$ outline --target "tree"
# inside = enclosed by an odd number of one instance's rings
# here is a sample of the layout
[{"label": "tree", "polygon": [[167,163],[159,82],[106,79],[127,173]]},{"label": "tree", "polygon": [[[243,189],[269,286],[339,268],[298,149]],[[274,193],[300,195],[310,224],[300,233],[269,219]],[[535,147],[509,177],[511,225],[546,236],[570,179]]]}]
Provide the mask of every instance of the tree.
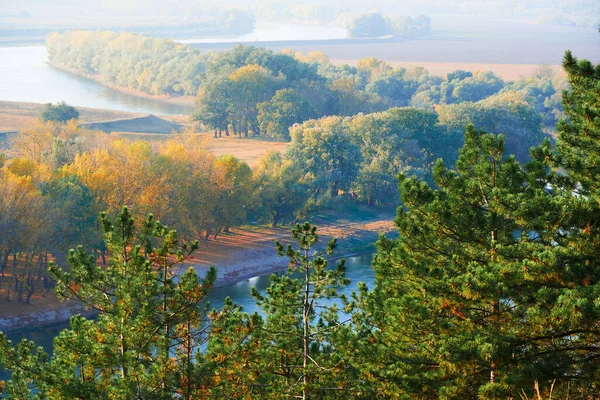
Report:
[{"label": "tree", "polygon": [[[285,246],[276,241],[277,255],[289,258],[288,274],[270,277],[271,283],[264,296],[254,288],[252,292],[263,312],[263,317],[256,314],[250,317],[252,330],[242,343],[240,351],[223,365],[223,379],[229,381],[213,392],[215,396],[231,398],[285,398],[292,397],[306,399],[312,398],[329,399],[340,398],[341,394],[350,394],[354,382],[348,379],[354,371],[337,350],[336,333],[346,328],[339,314],[345,299],[337,292],[349,282],[344,276],[344,261],[339,262],[334,270],[329,268],[325,257],[331,255],[337,243],[334,238],[323,250],[318,247],[317,228],[309,223],[297,224],[292,230],[292,238],[296,244]],[[240,334],[235,332],[238,325],[221,324],[223,330],[213,337],[215,342],[209,344],[209,354],[211,344],[227,355],[224,345],[227,338],[234,345],[238,345]],[[243,326],[241,330],[244,335],[248,332]]]},{"label": "tree", "polygon": [[290,88],[278,90],[275,94],[269,101],[257,104],[258,114],[257,119],[260,129],[265,135],[282,140],[290,140],[289,129],[293,124],[303,122],[314,115],[314,111],[311,110],[309,104],[293,89]]},{"label": "tree", "polygon": [[53,121],[54,122],[64,123],[68,121],[73,119],[77,120],[79,117],[79,111],[75,107],[67,105],[63,100],[55,105],[48,103],[45,105],[40,117],[43,122]]},{"label": "tree", "polygon": [[452,131],[462,131],[464,127],[470,124],[474,125],[477,129],[504,134],[508,151],[516,156],[519,161],[526,162],[529,156],[529,148],[537,145],[546,137],[542,129],[542,120],[535,108],[522,93],[512,92],[505,92],[474,103],[465,103],[440,106],[436,107],[441,125]]},{"label": "tree", "polygon": [[314,178],[315,194],[321,194],[327,192],[333,197],[337,196],[340,190],[347,191],[358,172],[360,163],[362,158],[360,148],[352,142],[351,137],[344,131],[343,120],[338,117],[328,117],[317,120],[310,120],[301,125],[295,125],[290,131],[292,141],[288,148],[286,157],[294,162],[303,170],[311,174]]},{"label": "tree", "polygon": [[[533,151],[534,160],[525,169],[512,157],[504,157],[503,137],[480,133],[469,127],[454,171],[447,169],[440,160],[434,168],[435,190],[417,179],[399,175],[401,202],[396,222],[399,232],[398,240],[380,239],[374,265],[377,275],[377,286],[365,311],[370,341],[362,342],[363,354],[372,354],[372,361],[365,364],[364,375],[375,375],[375,382],[385,382],[383,391],[427,398],[503,398],[553,392],[593,399],[598,390],[596,382],[600,318],[593,294],[600,279],[600,269],[592,252],[595,231],[590,226],[590,206],[598,203],[575,196],[561,184],[566,177],[549,172],[552,155],[549,141]],[[376,350],[368,345],[375,342]]]},{"label": "tree", "polygon": [[373,323],[381,330],[371,332],[383,353],[375,356],[385,358],[388,369],[380,372],[380,379],[390,379],[395,390],[416,395],[458,398],[493,397],[492,393],[505,390],[511,379],[526,379],[524,374],[511,375],[513,354],[522,352],[514,337],[522,326],[530,324],[520,307],[527,303],[522,285],[528,285],[522,271],[522,261],[526,256],[527,235],[514,235],[526,227],[519,224],[518,215],[532,207],[534,189],[525,185],[525,174],[513,158],[503,159],[503,138],[477,132],[472,127],[467,130],[465,142],[454,171],[450,171],[439,161],[434,168],[435,190],[413,178],[401,174],[399,180],[403,207],[399,208],[396,222],[400,235],[399,240],[380,239],[375,260],[378,287],[373,295],[377,308]]},{"label": "tree", "polygon": [[230,106],[231,96],[231,86],[226,74],[216,74],[208,76],[198,93],[196,102],[198,106],[194,119],[215,129],[215,137],[222,135],[222,131],[225,131],[226,136],[229,136],[229,124],[232,111]]},{"label": "tree", "polygon": [[[3,281],[3,288],[5,299],[9,302],[15,299],[19,302],[29,303],[38,282],[43,278],[45,270],[44,263],[48,261],[44,256],[43,238],[47,232],[45,224],[47,217],[43,211],[43,200],[31,177],[32,176],[18,176],[3,167],[0,171],[0,276],[10,275],[12,279]],[[7,272],[8,266],[12,267],[9,275]]]},{"label": "tree", "polygon": [[57,293],[63,298],[76,300],[99,313],[97,319],[89,321],[79,315],[71,318],[70,329],[63,330],[54,340],[54,353],[50,359],[39,349],[35,349],[32,342],[24,340],[14,349],[5,335],[0,335],[0,359],[4,367],[13,371],[13,378],[7,385],[9,395],[31,398],[31,390],[37,391],[37,397],[67,398],[130,399],[134,398],[155,399],[171,398],[176,392],[181,398],[190,399],[204,395],[207,382],[206,366],[194,349],[201,344],[205,334],[203,317],[206,311],[202,303],[215,278],[215,270],[211,269],[204,281],[200,282],[194,270],[190,269],[176,278],[176,266],[197,247],[197,243],[180,245],[175,231],[171,231],[149,216],[138,231],[128,210],[124,208],[113,223],[102,213],[100,222],[104,230],[106,245],[111,255],[109,266],[105,268],[96,265],[96,257],[79,248],[72,250],[69,257],[70,272],[51,264],[50,270],[58,282]]},{"label": "tree", "polygon": [[348,37],[355,38],[382,37],[391,33],[388,23],[382,15],[378,13],[371,13],[369,14],[364,14],[355,19],[347,28]]},{"label": "tree", "polygon": [[369,205],[388,206],[398,204],[397,185],[393,177],[402,172],[409,174],[423,175],[423,168],[428,160],[420,142],[426,142],[436,136],[436,115],[428,111],[410,108],[397,108],[380,113],[364,115],[358,115],[345,121],[345,125],[354,143],[361,147],[362,159],[362,165],[357,178],[351,186],[351,193],[354,198]]},{"label": "tree", "polygon": [[281,79],[271,75],[269,70],[256,64],[251,64],[242,67],[230,74],[228,79],[231,85],[231,90],[232,102],[229,106],[231,107],[234,120],[234,125],[242,138],[242,132],[246,137],[251,129],[255,135],[260,134],[257,118],[257,104],[269,99],[276,90],[280,83]]},{"label": "tree", "polygon": [[276,227],[278,223],[284,224],[288,221],[295,221],[304,216],[304,212],[309,196],[308,186],[304,179],[304,172],[290,160],[285,160],[280,152],[272,151],[263,156],[254,172],[254,194],[255,204],[253,205],[254,213],[269,220],[272,227]]},{"label": "tree", "polygon": [[90,190],[78,180],[76,176],[69,176],[57,177],[41,184],[40,191],[44,201],[44,212],[47,217],[45,223],[47,234],[44,238],[44,247],[54,256],[55,260],[64,263],[67,257],[69,248],[74,248],[78,245],[82,245],[87,251],[91,251],[103,248],[95,217],[98,207]]},{"label": "tree", "polygon": [[417,81],[405,79],[400,76],[387,76],[371,81],[366,87],[366,91],[374,94],[389,101],[394,106],[400,107],[409,105],[412,98],[419,86]]},{"label": "tree", "polygon": [[214,240],[223,231],[228,232],[231,227],[241,224],[246,221],[246,214],[245,205],[251,201],[251,186],[252,171],[245,161],[241,161],[230,155],[224,155],[214,160],[211,181],[213,188],[209,195],[209,200],[210,204],[205,205],[209,211],[208,218],[201,223],[205,229],[207,240],[209,234],[213,234]]},{"label": "tree", "polygon": [[39,163],[43,160],[45,156],[50,150],[54,139],[58,134],[58,125],[52,122],[42,122],[27,129],[23,129],[17,134],[10,138],[9,143],[10,147],[16,151],[18,155]]}]

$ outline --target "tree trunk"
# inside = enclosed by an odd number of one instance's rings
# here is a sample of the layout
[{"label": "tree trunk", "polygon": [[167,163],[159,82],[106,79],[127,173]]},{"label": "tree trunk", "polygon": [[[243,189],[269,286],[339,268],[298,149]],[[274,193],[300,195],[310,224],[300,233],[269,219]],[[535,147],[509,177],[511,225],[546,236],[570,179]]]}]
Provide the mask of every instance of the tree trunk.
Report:
[{"label": "tree trunk", "polygon": [[309,328],[310,320],[309,322],[310,304],[310,288],[309,263],[308,259],[309,255],[309,251],[307,247],[304,255],[307,263],[304,265],[305,273],[305,286],[303,304],[303,377],[303,383],[302,400],[308,400],[308,389],[309,377],[307,372],[310,354],[309,355],[310,333]]}]

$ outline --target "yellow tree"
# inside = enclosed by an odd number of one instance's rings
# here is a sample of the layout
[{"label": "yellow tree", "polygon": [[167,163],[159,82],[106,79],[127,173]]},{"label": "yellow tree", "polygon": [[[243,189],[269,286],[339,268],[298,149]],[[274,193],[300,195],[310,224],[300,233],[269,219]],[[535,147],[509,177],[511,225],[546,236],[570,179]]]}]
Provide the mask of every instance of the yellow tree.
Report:
[{"label": "yellow tree", "polygon": [[58,135],[59,129],[58,123],[50,122],[40,122],[27,129],[23,129],[9,140],[9,146],[20,156],[37,162],[41,162],[45,154],[51,150],[54,137]]},{"label": "yellow tree", "polygon": [[19,302],[24,301],[28,302],[38,281],[46,270],[44,260],[40,255],[41,251],[40,240],[43,235],[44,224],[43,201],[30,176],[17,176],[4,167],[0,171],[0,274],[5,277],[10,258],[12,267],[10,284],[3,278],[3,283],[8,283],[5,288],[6,299],[12,300],[11,289]]}]

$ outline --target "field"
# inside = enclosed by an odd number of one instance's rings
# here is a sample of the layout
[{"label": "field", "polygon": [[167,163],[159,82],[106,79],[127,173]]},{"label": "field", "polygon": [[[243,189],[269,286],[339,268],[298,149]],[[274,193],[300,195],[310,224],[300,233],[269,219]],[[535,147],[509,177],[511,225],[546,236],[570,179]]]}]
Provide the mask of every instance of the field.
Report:
[{"label": "field", "polygon": [[[0,132],[11,131],[18,131],[36,123],[45,105],[37,103],[0,101]],[[125,112],[109,110],[85,108],[86,107],[77,107],[80,114],[80,119],[81,123],[89,123],[133,118],[146,116],[146,114]]]},{"label": "field", "polygon": [[[182,116],[163,116],[159,117],[144,114],[78,107],[81,123],[95,129],[100,129],[110,132],[117,132],[120,137],[136,140],[146,140],[152,142],[162,141],[168,139],[170,133],[190,124],[189,118]],[[259,158],[268,151],[284,151],[286,143],[277,141],[262,137],[254,138],[240,138],[236,136],[215,138],[212,133],[204,132],[200,135],[205,136],[207,149],[217,155],[232,154],[254,166]],[[0,101],[0,149],[6,145],[6,132],[15,132],[37,123],[44,104]]]},{"label": "field", "polygon": [[[342,40],[280,41],[262,42],[258,45],[278,51],[289,49],[306,54],[310,52],[324,52],[336,63],[353,63],[367,57],[374,57],[396,65],[420,65],[430,68],[432,73],[443,75],[453,68],[476,70],[483,69],[497,72],[507,79],[514,79],[529,73],[539,65],[560,66],[566,49],[571,49],[579,58],[587,58],[595,62],[600,62],[600,44],[598,33],[596,29],[531,24],[526,21],[519,21],[479,16],[457,15],[432,15],[432,33],[428,36],[420,38],[392,40]],[[230,44],[193,44],[192,46],[206,51],[230,49],[235,43]]]}]

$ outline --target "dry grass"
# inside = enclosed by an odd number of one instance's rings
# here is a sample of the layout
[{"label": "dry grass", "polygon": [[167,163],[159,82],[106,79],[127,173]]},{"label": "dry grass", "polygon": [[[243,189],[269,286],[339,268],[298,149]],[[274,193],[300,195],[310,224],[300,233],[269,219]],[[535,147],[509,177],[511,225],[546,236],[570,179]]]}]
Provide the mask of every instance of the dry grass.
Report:
[{"label": "dry grass", "polygon": [[[204,141],[207,150],[218,156],[228,154],[233,155],[239,159],[245,161],[252,167],[256,165],[260,157],[270,151],[275,151],[284,152],[287,145],[287,142],[281,142],[260,137],[256,138],[252,137],[245,138],[241,138],[234,136],[215,138],[212,132],[197,133],[204,137]],[[123,138],[131,140],[144,140],[153,143],[159,143],[169,139],[171,135],[127,132],[114,133]]]},{"label": "dry grass", "polygon": [[[44,107],[45,104],[24,102],[0,101],[0,131],[17,131],[28,127],[36,123]],[[80,123],[88,123],[126,119],[146,116],[147,114],[88,108],[82,107],[76,107],[80,114]]]},{"label": "dry grass", "polygon": [[226,154],[230,154],[240,159],[245,161],[251,166],[255,166],[260,157],[269,151],[276,151],[283,152],[288,143],[271,140],[261,138],[257,139],[253,138],[241,138],[234,136],[215,138],[211,133],[203,133],[207,139],[207,149],[218,156]]}]

